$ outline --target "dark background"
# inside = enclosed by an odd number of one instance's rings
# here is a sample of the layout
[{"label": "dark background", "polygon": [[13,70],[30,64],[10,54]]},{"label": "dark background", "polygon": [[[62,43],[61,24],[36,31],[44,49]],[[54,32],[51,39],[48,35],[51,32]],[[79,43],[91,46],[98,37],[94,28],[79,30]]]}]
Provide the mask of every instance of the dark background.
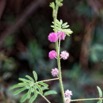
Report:
[{"label": "dark background", "polygon": [[[27,74],[31,76],[34,69],[38,74],[40,80],[52,78],[50,71],[56,66],[56,60],[49,60],[48,55],[49,51],[54,48],[54,45],[50,43],[47,39],[48,35],[52,30],[50,26],[52,21],[52,10],[49,6],[49,3],[53,0],[0,0],[0,103],[19,103],[19,99],[23,95],[15,96],[8,89],[10,86],[18,82],[18,77],[23,77]],[[58,18],[63,20],[65,23],[66,21],[69,23],[70,27],[73,31],[73,34],[69,37],[67,37],[65,41],[62,42],[61,49],[66,50],[71,54],[68,60],[62,62],[63,79],[64,83],[65,90],[68,89],[72,90],[73,94],[72,99],[79,98],[98,97],[98,93],[96,87],[97,85],[103,88],[103,80],[102,82],[103,74],[103,0],[64,0],[64,5],[59,10]],[[50,88],[58,91],[58,96],[53,96],[47,97],[54,103],[61,103],[59,92],[59,87],[58,82],[50,82]],[[39,96],[36,103],[46,103]],[[88,101],[91,103],[96,103],[96,101]],[[83,102],[76,102],[79,103],[85,103]]]}]

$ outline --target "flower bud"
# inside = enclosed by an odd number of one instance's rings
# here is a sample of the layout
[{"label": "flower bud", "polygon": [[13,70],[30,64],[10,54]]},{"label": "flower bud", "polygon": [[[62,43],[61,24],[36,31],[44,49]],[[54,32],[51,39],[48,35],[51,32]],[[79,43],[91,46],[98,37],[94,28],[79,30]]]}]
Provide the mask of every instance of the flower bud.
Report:
[{"label": "flower bud", "polygon": [[57,56],[57,52],[54,50],[53,50],[49,52],[49,58],[51,59],[55,59]]},{"label": "flower bud", "polygon": [[49,34],[48,39],[50,42],[57,42],[58,41],[58,37],[57,33],[53,32]]}]

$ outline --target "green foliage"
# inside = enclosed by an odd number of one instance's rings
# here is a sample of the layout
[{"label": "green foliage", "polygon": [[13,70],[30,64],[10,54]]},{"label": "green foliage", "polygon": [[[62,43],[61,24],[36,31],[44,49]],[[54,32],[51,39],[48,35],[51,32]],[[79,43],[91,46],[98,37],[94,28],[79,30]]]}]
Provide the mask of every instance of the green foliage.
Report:
[{"label": "green foliage", "polygon": [[60,21],[56,19],[55,23],[53,22],[52,21],[53,25],[50,26],[52,27],[54,31],[61,31],[68,35],[69,36],[71,36],[69,35],[73,33],[73,31],[67,27],[69,27],[69,26],[67,22],[63,23],[63,21],[61,19]]},{"label": "green foliage", "polygon": [[103,57],[103,48],[102,44],[94,44],[90,49],[90,57],[91,61],[95,62],[102,61]]},{"label": "green foliage", "polygon": [[63,2],[62,4],[63,0],[56,0],[56,4],[61,7],[63,4]]},{"label": "green foliage", "polygon": [[51,2],[50,5],[50,6],[54,11],[56,9],[56,5],[60,7],[64,4],[63,3],[62,4],[63,0],[56,0],[55,2]]},{"label": "green foliage", "polygon": [[50,7],[53,9],[55,9],[55,3],[53,1],[51,4],[50,2]]},{"label": "green foliage", "polygon": [[[102,98],[102,91],[100,87],[98,86],[97,85],[98,94],[99,92],[99,97]],[[101,99],[96,103],[102,103],[102,99]]]},{"label": "green foliage", "polygon": [[[29,103],[33,103],[38,96],[38,95],[42,95],[47,96],[47,95],[56,94],[56,91],[52,90],[48,90],[49,88],[48,89],[48,84],[47,84],[42,81],[36,81],[38,80],[38,76],[36,72],[34,70],[33,73],[33,78],[28,75],[25,76],[25,78],[19,78],[20,83],[16,84],[10,88],[10,90],[14,90],[14,89],[16,90],[12,93],[15,95],[17,95],[23,92],[25,92],[20,100],[20,102],[24,102],[29,99]],[[47,92],[44,92],[45,91]]]},{"label": "green foliage", "polygon": [[57,94],[57,92],[53,90],[50,90],[44,93],[45,96],[53,94]]}]

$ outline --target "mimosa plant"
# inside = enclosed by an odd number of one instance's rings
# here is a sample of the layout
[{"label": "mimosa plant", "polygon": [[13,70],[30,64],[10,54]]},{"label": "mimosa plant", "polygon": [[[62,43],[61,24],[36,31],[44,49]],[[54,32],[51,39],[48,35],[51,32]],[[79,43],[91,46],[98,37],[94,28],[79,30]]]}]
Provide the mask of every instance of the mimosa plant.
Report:
[{"label": "mimosa plant", "polygon": [[79,101],[84,101],[95,100],[99,101],[96,103],[102,103],[103,98],[102,97],[102,90],[97,85],[97,87],[99,94],[99,98],[92,98],[76,99],[71,99],[72,93],[72,91],[68,89],[66,90],[65,90],[63,85],[62,74],[61,59],[66,60],[68,59],[69,55],[69,53],[65,50],[61,51],[61,43],[66,37],[71,35],[73,32],[69,27],[68,23],[66,21],[64,24],[63,20],[58,20],[57,16],[58,14],[58,10],[63,4],[63,0],[55,0],[54,2],[50,3],[50,7],[51,7],[53,11],[52,13],[53,21],[51,26],[53,29],[53,30],[50,34],[49,32],[48,39],[49,41],[55,44],[55,48],[48,53],[48,57],[52,60],[52,59],[56,59],[57,63],[57,67],[54,67],[51,71],[52,76],[56,78],[50,79],[49,79],[38,81],[38,76],[36,72],[34,70],[33,73],[34,78],[33,78],[28,75],[25,76],[25,78],[19,78],[19,83],[11,87],[11,89],[15,89],[14,94],[17,95],[20,93],[25,91],[25,93],[21,98],[20,102],[26,102],[24,101],[29,100],[29,103],[31,103],[35,102],[35,101],[38,96],[39,95],[44,98],[47,103],[51,103],[47,98],[46,96],[51,95],[57,94],[57,92],[49,89],[49,85],[46,83],[48,82],[56,80],[58,80],[60,85],[60,88],[62,96],[62,103],[67,103]]}]

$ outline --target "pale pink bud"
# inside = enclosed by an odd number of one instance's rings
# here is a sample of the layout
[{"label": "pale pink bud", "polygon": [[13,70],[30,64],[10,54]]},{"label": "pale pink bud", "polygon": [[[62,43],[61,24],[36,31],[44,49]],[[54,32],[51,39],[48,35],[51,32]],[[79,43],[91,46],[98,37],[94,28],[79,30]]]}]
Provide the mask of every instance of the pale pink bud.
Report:
[{"label": "pale pink bud", "polygon": [[55,59],[57,56],[57,52],[55,50],[51,50],[49,53],[49,58],[51,59]]},{"label": "pale pink bud", "polygon": [[60,32],[57,32],[59,40],[65,40],[66,34],[64,32],[58,31]]},{"label": "pale pink bud", "polygon": [[70,103],[72,94],[72,91],[71,91],[67,89],[64,94],[65,98],[65,103]]},{"label": "pale pink bud", "polygon": [[55,69],[52,69],[51,73],[53,77],[54,77],[58,76],[59,72],[57,68],[53,68]]},{"label": "pale pink bud", "polygon": [[64,94],[66,96],[64,97],[68,97],[71,98],[72,94],[72,91],[71,91],[67,89]]},{"label": "pale pink bud", "polygon": [[49,34],[48,39],[50,42],[57,42],[58,38],[58,37],[57,33],[53,32]]},{"label": "pale pink bud", "polygon": [[62,51],[60,55],[61,58],[65,60],[68,59],[69,55],[70,54],[66,51]]}]

